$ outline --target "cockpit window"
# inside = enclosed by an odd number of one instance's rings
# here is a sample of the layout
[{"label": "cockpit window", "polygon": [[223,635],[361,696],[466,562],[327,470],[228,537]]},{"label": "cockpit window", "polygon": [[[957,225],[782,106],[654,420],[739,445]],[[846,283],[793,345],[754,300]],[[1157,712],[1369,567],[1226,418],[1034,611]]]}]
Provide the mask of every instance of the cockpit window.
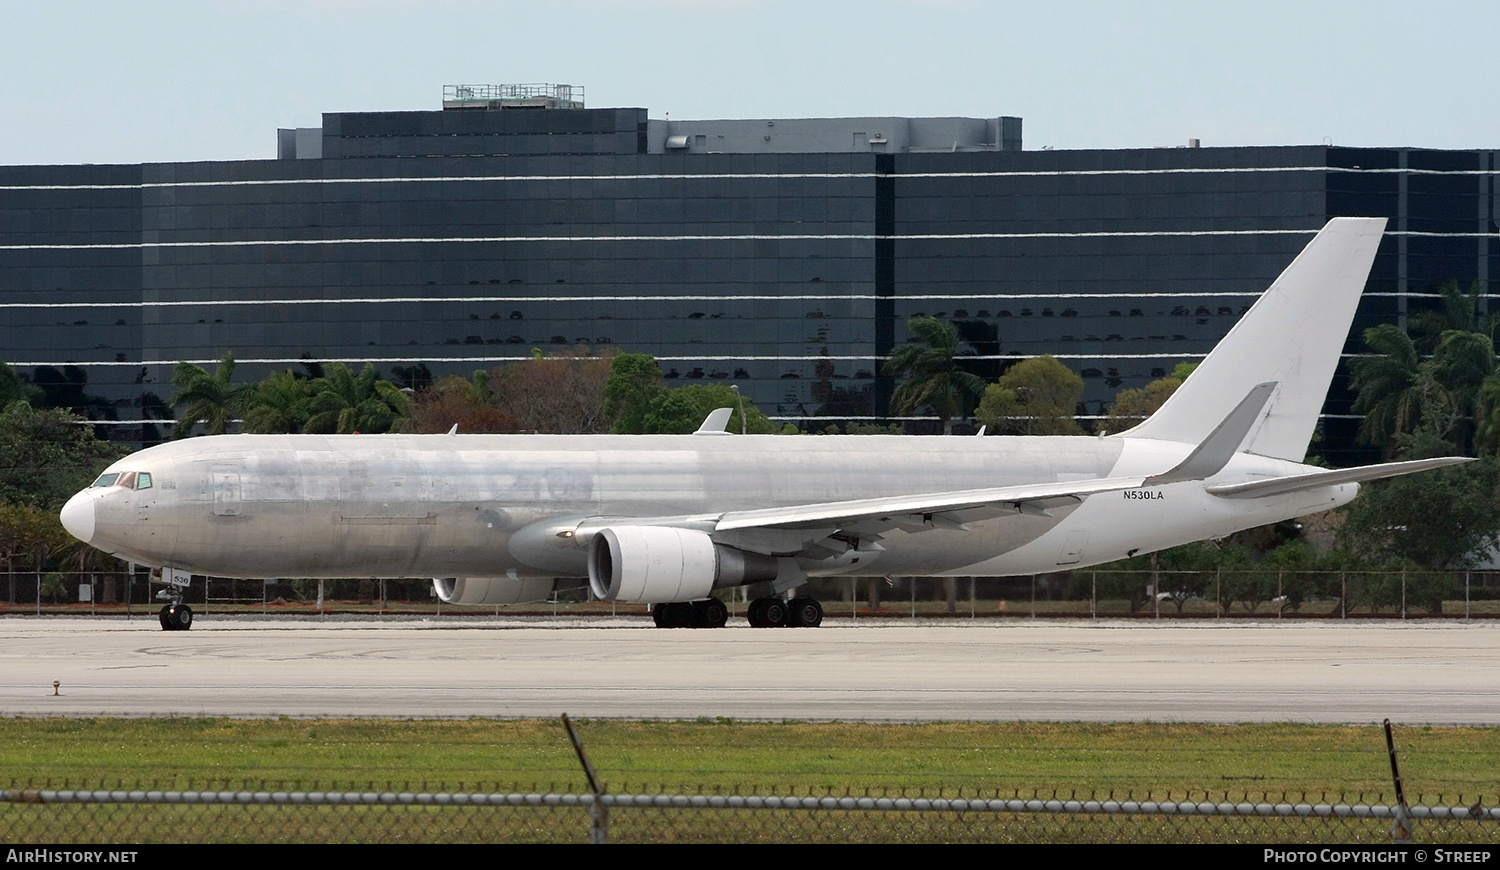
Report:
[{"label": "cockpit window", "polygon": [[151,488],[153,484],[152,475],[146,472],[125,471],[127,472],[115,472],[102,474],[91,486],[96,487],[107,487],[116,486],[131,489],[143,490]]}]

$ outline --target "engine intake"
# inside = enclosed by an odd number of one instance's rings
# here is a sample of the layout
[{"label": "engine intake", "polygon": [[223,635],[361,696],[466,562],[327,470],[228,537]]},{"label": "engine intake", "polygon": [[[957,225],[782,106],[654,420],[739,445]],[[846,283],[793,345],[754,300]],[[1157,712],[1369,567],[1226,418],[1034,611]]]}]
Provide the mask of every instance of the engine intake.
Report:
[{"label": "engine intake", "polygon": [[546,600],[550,596],[555,582],[550,578],[511,579],[507,577],[466,577],[462,578],[434,578],[434,589],[439,599],[445,603],[464,605],[504,605]]},{"label": "engine intake", "polygon": [[774,580],[779,570],[776,557],[742,551],[717,544],[705,532],[664,526],[622,526],[600,530],[591,541],[588,564],[590,586],[595,596],[602,600],[638,603],[663,603],[689,601],[707,598],[713,589]]}]

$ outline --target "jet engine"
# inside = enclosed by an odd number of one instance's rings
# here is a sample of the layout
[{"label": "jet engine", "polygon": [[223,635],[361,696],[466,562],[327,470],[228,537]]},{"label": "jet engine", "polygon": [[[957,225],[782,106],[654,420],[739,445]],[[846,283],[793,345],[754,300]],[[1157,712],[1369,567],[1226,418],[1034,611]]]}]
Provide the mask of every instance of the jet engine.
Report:
[{"label": "jet engine", "polygon": [[591,541],[588,564],[590,585],[595,596],[603,600],[639,603],[662,603],[692,601],[707,598],[713,589],[774,580],[779,572],[776,557],[747,552],[717,544],[705,532],[664,526],[622,526],[600,530]]},{"label": "jet engine", "polygon": [[513,579],[506,577],[465,577],[461,578],[434,578],[434,588],[439,599],[445,603],[464,605],[505,605],[546,600],[551,595],[554,582],[552,578],[537,578]]}]

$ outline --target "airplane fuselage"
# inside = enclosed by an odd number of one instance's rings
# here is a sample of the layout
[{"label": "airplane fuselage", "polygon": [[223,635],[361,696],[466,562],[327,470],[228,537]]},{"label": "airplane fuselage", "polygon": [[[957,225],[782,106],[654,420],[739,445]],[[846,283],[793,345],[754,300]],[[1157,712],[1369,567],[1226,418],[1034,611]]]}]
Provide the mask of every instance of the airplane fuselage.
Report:
[{"label": "airplane fuselage", "polygon": [[[150,487],[94,486],[69,503],[75,523],[88,509],[92,544],[129,560],[200,574],[250,578],[391,578],[478,577],[520,580],[587,576],[587,542],[564,535],[585,520],[597,527],[613,519],[708,516],[730,511],[1001,486],[1155,474],[1179,462],[1192,445],[1112,437],[704,436],[548,436],[446,435],[272,436],[237,435],[190,439],[154,447],[117,462],[107,471],[149,473]],[[1272,498],[1229,500],[1205,494],[1200,482],[1099,493],[1033,513],[972,513],[962,517],[964,528],[922,527],[922,519],[880,535],[879,547],[798,562],[807,575],[1022,574],[1081,567],[1334,507],[1354,497],[1357,484],[1333,486]],[[1220,476],[1240,480],[1310,471],[1297,463],[1239,454]],[[759,552],[775,551],[775,531],[761,531],[740,542],[731,531],[714,540]]]}]

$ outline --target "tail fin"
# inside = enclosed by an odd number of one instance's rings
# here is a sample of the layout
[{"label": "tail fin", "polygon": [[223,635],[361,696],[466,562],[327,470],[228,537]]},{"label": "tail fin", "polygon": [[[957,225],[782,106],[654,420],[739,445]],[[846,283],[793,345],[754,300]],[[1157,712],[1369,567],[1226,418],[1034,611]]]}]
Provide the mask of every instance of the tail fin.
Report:
[{"label": "tail fin", "polygon": [[1242,447],[1246,452],[1295,461],[1303,460],[1387,221],[1382,218],[1334,218],[1325,226],[1159,410],[1124,436],[1200,444],[1256,385],[1273,381],[1278,384],[1258,424],[1252,428]]}]

